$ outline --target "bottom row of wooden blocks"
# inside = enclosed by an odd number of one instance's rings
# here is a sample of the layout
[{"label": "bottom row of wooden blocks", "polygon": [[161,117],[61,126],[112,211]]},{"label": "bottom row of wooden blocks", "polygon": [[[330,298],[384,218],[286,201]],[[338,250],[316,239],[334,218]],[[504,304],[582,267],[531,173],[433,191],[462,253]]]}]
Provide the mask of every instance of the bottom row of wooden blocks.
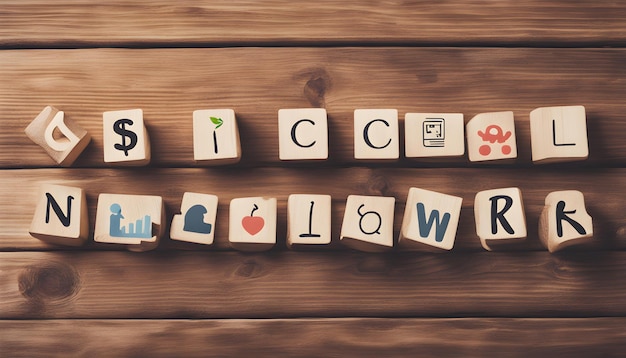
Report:
[{"label": "bottom row of wooden blocks", "polygon": [[[145,251],[155,248],[165,233],[165,212],[163,200],[160,196],[108,194],[102,193],[98,197],[94,237],[95,242],[122,244],[134,251]],[[418,188],[409,188],[398,244],[408,250],[437,251],[451,250],[454,246],[463,198]],[[80,188],[50,184],[43,184],[30,229],[32,236],[51,243],[78,246],[83,244],[89,236],[88,216],[85,191]],[[349,195],[346,202],[340,237],[342,243],[355,249],[371,252],[384,251],[394,246],[393,228],[395,197]],[[524,240],[527,235],[525,215],[521,192],[517,187],[482,191],[476,194],[474,204],[476,231],[483,247],[487,250]],[[546,198],[539,222],[539,238],[550,252],[587,241],[593,237],[592,219],[586,212],[583,194],[578,191],[553,191]],[[245,251],[258,251],[270,249],[276,244],[277,199],[261,197],[235,198],[230,202],[229,223],[229,242],[233,248]],[[288,197],[288,217],[287,244],[291,247],[301,245],[326,245],[331,243],[331,195],[293,194]],[[188,192],[183,196],[180,214],[174,216],[171,222],[169,235],[172,240],[211,245],[214,239],[218,197],[214,195]]]}]

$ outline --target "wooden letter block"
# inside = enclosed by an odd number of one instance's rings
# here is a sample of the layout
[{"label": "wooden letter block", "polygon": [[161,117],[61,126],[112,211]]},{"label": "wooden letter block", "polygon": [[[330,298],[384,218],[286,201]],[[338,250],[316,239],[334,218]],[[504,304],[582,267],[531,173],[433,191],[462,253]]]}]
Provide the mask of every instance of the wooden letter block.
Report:
[{"label": "wooden letter block", "polygon": [[165,212],[162,198],[159,196],[137,195],[109,194],[104,193],[99,195],[97,207],[94,242],[113,243],[126,245],[130,251],[146,251],[156,248],[164,233]]},{"label": "wooden letter block", "polygon": [[214,240],[215,225],[218,202],[218,197],[214,195],[186,192],[183,196],[181,207],[181,214],[174,215],[170,228],[170,238],[173,240],[183,241],[207,245],[211,245]]},{"label": "wooden letter block", "polygon": [[331,243],[331,195],[298,194],[293,194],[288,197],[287,236],[287,245],[290,247],[297,245],[326,245]]},{"label": "wooden letter block", "polygon": [[28,137],[34,142],[42,147],[55,162],[62,166],[69,166],[73,163],[86,147],[90,141],[91,137],[89,133],[72,120],[64,117],[64,112],[50,106],[46,106],[38,116],[26,127],[25,132]]},{"label": "wooden letter block", "polygon": [[405,153],[407,158],[432,157],[452,157],[465,155],[465,127],[463,113],[405,113]]},{"label": "wooden letter block", "polygon": [[104,161],[107,163],[115,163],[119,165],[138,166],[146,165],[150,162],[151,154],[149,137],[143,119],[143,111],[140,109],[130,109],[132,110],[109,111],[103,113],[103,133]]},{"label": "wooden letter block", "polygon": [[399,244],[406,248],[427,251],[451,250],[454,245],[463,198],[417,188],[410,188],[406,204],[399,240]]},{"label": "wooden letter block", "polygon": [[197,110],[193,112],[193,134],[194,156],[195,160],[207,165],[216,165],[233,164],[239,162],[241,158],[241,148],[238,127],[234,110],[230,109],[208,109],[206,110]]},{"label": "wooden letter block", "polygon": [[527,233],[525,215],[522,199],[521,192],[518,188],[503,188],[478,192],[475,197],[474,207],[474,211],[477,235],[479,236],[483,248],[490,251],[499,247],[505,247],[526,239]]},{"label": "wooden letter block", "polygon": [[562,106],[560,107],[548,107],[538,108],[530,112],[530,121],[532,156],[533,162],[538,164],[545,163],[572,161],[587,159],[589,153],[588,146],[585,108],[582,106]]},{"label": "wooden letter block", "polygon": [[78,246],[82,245],[87,239],[89,235],[88,211],[85,193],[83,189],[74,187],[50,184],[43,184],[40,189],[38,201],[29,232],[34,237],[46,242],[63,245]]},{"label": "wooden letter block", "polygon": [[229,228],[229,240],[231,247],[243,251],[262,251],[271,249],[276,242],[277,198],[250,197],[248,198],[236,198],[231,200],[230,205]]},{"label": "wooden letter block", "polygon": [[322,108],[310,108],[306,109],[279,109],[278,114],[279,136],[279,160],[328,159],[328,127],[326,110]]},{"label": "wooden letter block", "polygon": [[341,230],[340,240],[344,244],[355,249],[368,252],[379,252],[387,250],[393,247],[393,228],[395,201],[395,197],[362,196],[354,195],[350,195],[347,199]]},{"label": "wooden letter block", "polygon": [[355,159],[399,159],[399,134],[398,111],[395,109],[358,109],[354,111],[354,153]]},{"label": "wooden letter block", "polygon": [[472,162],[489,161],[507,159],[516,159],[517,153],[515,126],[513,112],[509,111],[478,114],[467,123],[467,139],[469,159]]},{"label": "wooden letter block", "polygon": [[539,237],[545,247],[552,253],[560,250],[566,247],[583,243],[591,240],[593,236],[593,230],[592,219],[586,211],[583,193],[579,191],[571,190],[551,192],[545,199],[545,206],[541,214],[539,221]]}]

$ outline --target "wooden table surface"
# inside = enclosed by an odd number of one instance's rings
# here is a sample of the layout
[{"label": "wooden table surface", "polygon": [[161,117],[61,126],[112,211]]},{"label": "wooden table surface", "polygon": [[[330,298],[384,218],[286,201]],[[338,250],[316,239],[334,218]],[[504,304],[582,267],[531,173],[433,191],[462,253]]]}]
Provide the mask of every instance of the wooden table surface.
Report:
[{"label": "wooden table surface", "polygon": [[[626,4],[613,1],[318,1],[307,3],[288,1],[86,1],[2,0],[0,10],[0,357],[67,356],[476,356],[623,356],[626,348],[626,11]],[[515,164],[474,165],[465,158],[450,160],[409,160],[369,163],[353,159],[353,110],[359,108],[397,108],[402,119],[407,112],[462,112],[467,120],[480,112],[515,111],[519,156]],[[346,196],[353,194],[396,197],[395,236],[399,230],[409,187],[418,187],[464,197],[455,249],[439,255],[395,250],[382,254],[362,253],[343,248],[338,239]],[[150,194],[164,197],[169,221],[178,210],[185,190],[219,195],[215,246],[208,248],[164,240],[155,252],[131,253],[119,247],[92,243],[95,209],[98,193]],[[79,249],[48,245],[28,235],[39,185],[51,182],[83,187],[87,192],[92,235],[87,245]],[[583,104],[587,109],[590,155],[586,161],[563,164],[533,165],[530,156],[529,112],[536,107]],[[522,189],[529,233],[528,241],[506,251],[486,252],[481,247],[474,227],[473,200],[477,191],[511,186]],[[539,243],[536,226],[548,192],[570,189],[583,191],[595,231],[594,243],[551,255]],[[330,160],[319,162],[281,162],[278,158],[277,109],[325,107],[329,115]],[[204,168],[193,162],[191,113],[204,108],[234,108],[239,122],[243,155],[238,165]],[[233,198],[262,195],[278,198],[278,246],[266,253],[241,253],[228,248],[228,202]],[[143,168],[117,168],[103,163],[101,112],[142,107],[152,143],[152,163]],[[46,105],[54,105],[93,134],[92,142],[71,168],[60,168],[24,134],[24,129]],[[332,194],[333,243],[327,247],[298,252],[286,248],[286,198],[293,193]]]}]

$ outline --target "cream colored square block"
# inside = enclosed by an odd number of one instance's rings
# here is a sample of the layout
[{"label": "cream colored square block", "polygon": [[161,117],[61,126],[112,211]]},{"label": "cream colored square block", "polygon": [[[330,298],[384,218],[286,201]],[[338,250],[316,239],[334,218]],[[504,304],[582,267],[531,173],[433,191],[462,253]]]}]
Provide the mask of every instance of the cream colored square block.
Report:
[{"label": "cream colored square block", "polygon": [[582,106],[562,106],[558,107],[545,107],[534,109],[530,114],[531,145],[533,162],[538,164],[543,163],[560,162],[582,160],[587,159],[589,154],[585,108]]},{"label": "cream colored square block", "polygon": [[539,221],[539,237],[545,247],[551,252],[555,252],[569,246],[576,245],[590,241],[593,236],[593,228],[592,219],[587,212],[585,207],[584,196],[582,192],[573,190],[551,192],[545,199],[545,206],[541,214]]},{"label": "cream colored square block", "polygon": [[399,134],[398,111],[395,109],[358,109],[354,111],[354,153],[355,159],[399,159]]},{"label": "cream colored square block", "polygon": [[368,252],[378,252],[387,250],[393,247],[393,229],[395,202],[395,198],[390,197],[349,195],[347,199],[341,230],[340,240],[344,244],[355,249]]},{"label": "cream colored square block", "polygon": [[506,159],[513,159],[517,158],[517,150],[515,129],[514,114],[510,111],[501,112],[482,113],[475,116],[467,123],[467,134],[468,154],[470,162],[492,161]]},{"label": "cream colored square block", "polygon": [[407,158],[432,157],[448,157],[463,156],[465,152],[465,127],[463,113],[405,113],[405,154]]},{"label": "cream colored square block", "polygon": [[87,239],[89,235],[89,222],[87,205],[85,191],[80,188],[50,184],[43,184],[40,188],[38,196],[38,200],[32,222],[29,231],[32,236],[46,242],[63,245],[78,246],[82,245]]},{"label": "cream colored square block", "polygon": [[103,133],[104,161],[107,163],[115,163],[119,165],[138,166],[146,165],[150,162],[151,156],[150,142],[143,118],[143,111],[140,109],[130,109],[132,110],[109,111],[103,113]]},{"label": "cream colored square block", "polygon": [[193,134],[194,156],[195,160],[207,165],[216,165],[233,164],[239,162],[241,158],[241,148],[239,132],[234,110],[230,109],[207,109],[193,111]]},{"label": "cream colored square block", "polygon": [[42,147],[55,162],[62,166],[70,166],[83,151],[91,140],[90,134],[75,122],[70,119],[65,117],[64,112],[50,106],[46,106],[26,128],[25,133],[31,140]]},{"label": "cream colored square block", "polygon": [[229,224],[229,240],[231,247],[243,251],[263,251],[272,248],[276,243],[277,198],[253,197],[239,198],[232,199],[230,203]]},{"label": "cream colored square block", "polygon": [[328,159],[328,131],[327,114],[325,108],[307,108],[305,109],[279,109],[278,114],[279,138],[279,156],[280,160],[296,160],[317,159],[321,160]]},{"label": "cream colored square block", "polygon": [[288,196],[287,237],[287,246],[300,245],[326,245],[331,243],[331,205],[332,199],[330,195],[297,194],[293,194]]},{"label": "cream colored square block", "polygon": [[527,236],[526,221],[521,192],[518,188],[502,188],[478,192],[475,197],[474,207],[474,211],[477,235],[479,236],[483,248],[490,251],[497,246],[506,246],[524,240]]},{"label": "cream colored square block", "polygon": [[209,245],[213,244],[218,203],[218,197],[214,195],[189,192],[185,192],[181,204],[181,214],[174,215],[170,228],[170,238],[173,240]]},{"label": "cream colored square block", "polygon": [[451,250],[454,245],[463,198],[417,188],[410,188],[406,204],[399,240],[399,245],[412,249],[430,251],[434,248],[438,250]]},{"label": "cream colored square block", "polygon": [[146,251],[156,248],[165,231],[164,222],[165,211],[163,201],[160,196],[114,194],[99,194],[97,208],[94,238],[95,242],[122,244],[127,246],[130,251]]}]

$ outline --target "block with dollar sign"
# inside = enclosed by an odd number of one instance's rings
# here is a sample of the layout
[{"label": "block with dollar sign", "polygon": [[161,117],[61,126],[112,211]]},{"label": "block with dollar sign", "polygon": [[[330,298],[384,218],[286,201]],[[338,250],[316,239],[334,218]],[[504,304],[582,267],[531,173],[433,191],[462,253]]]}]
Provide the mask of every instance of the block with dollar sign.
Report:
[{"label": "block with dollar sign", "polygon": [[114,163],[119,165],[136,166],[140,166],[147,165],[150,161],[151,154],[148,134],[143,119],[143,111],[140,109],[132,109],[130,110],[109,111],[103,113],[103,129],[104,161],[107,163]]}]

